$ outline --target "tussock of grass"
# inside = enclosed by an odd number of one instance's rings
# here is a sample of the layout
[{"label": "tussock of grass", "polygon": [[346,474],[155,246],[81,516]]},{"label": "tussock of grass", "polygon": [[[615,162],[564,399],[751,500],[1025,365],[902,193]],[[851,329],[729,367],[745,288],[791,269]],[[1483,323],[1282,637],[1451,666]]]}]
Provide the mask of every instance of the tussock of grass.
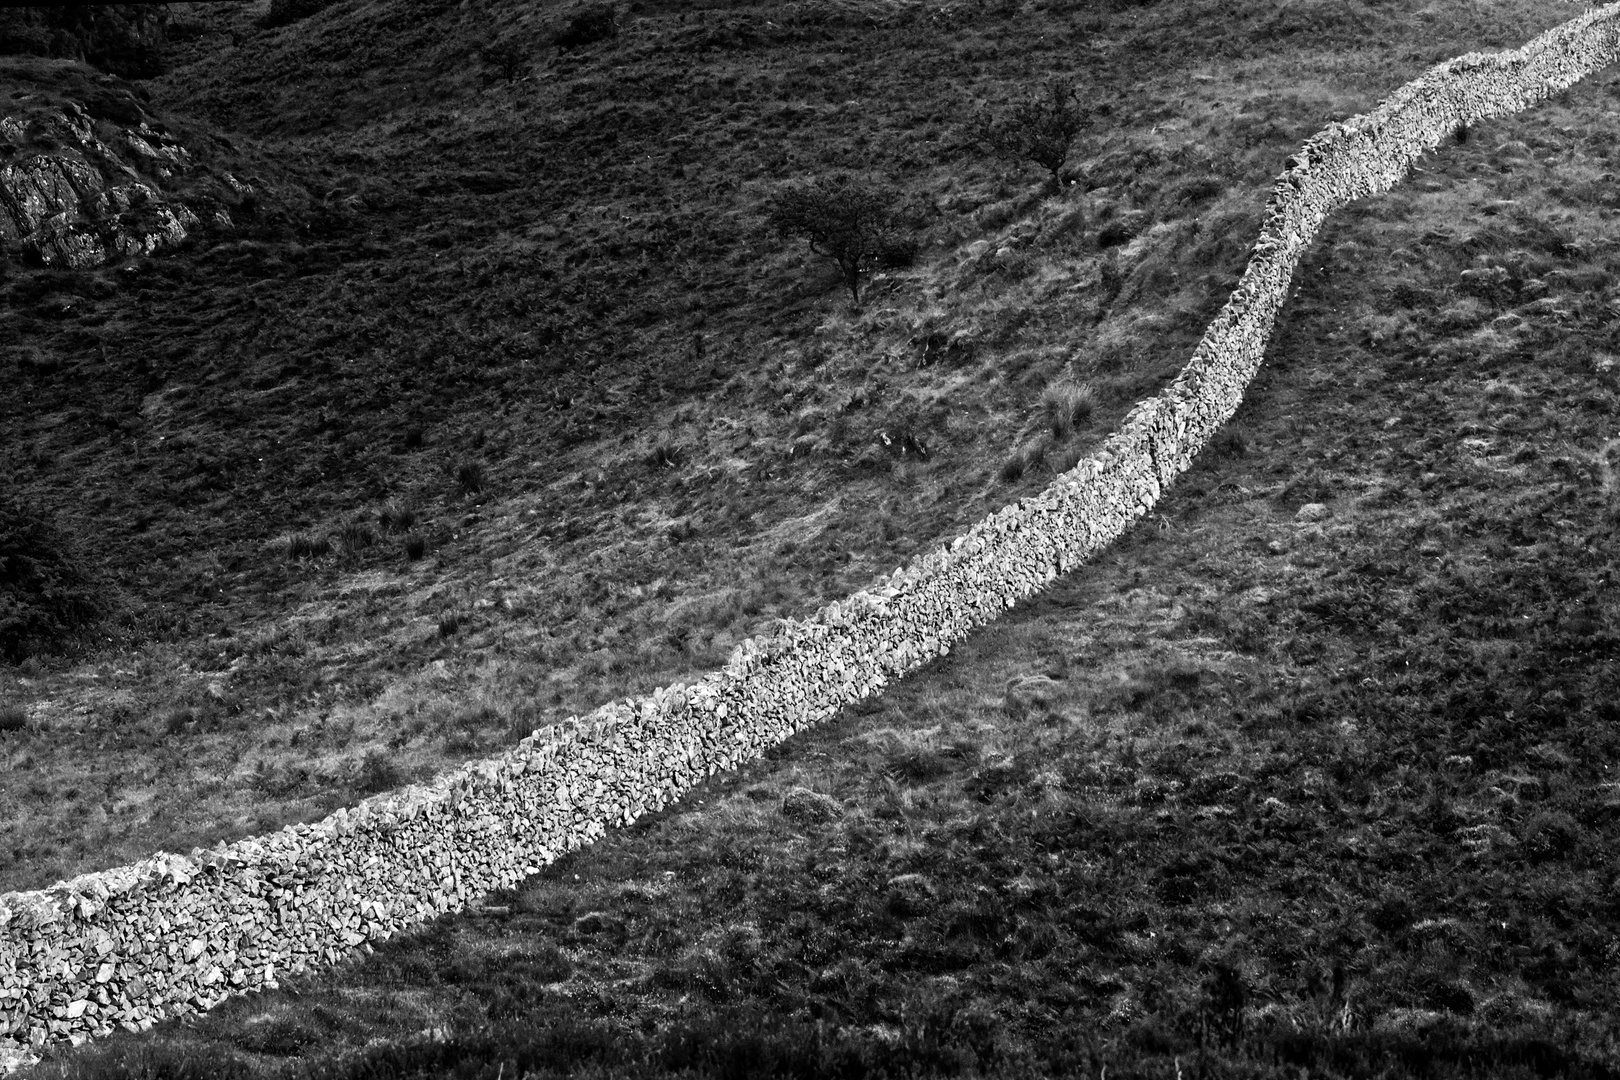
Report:
[{"label": "tussock of grass", "polygon": [[419,521],[416,507],[409,501],[398,498],[390,498],[378,511],[379,524],[387,533],[402,533],[407,532]]},{"label": "tussock of grass", "polygon": [[1089,384],[1077,384],[1071,381],[1060,381],[1049,385],[1043,392],[1040,403],[1040,415],[1054,438],[1060,441],[1066,439],[1081,424],[1090,418],[1096,407],[1096,393]]},{"label": "tussock of grass", "polygon": [[333,546],[331,536],[325,532],[316,530],[298,530],[283,535],[275,543],[275,548],[285,560],[302,560],[317,559],[331,554]]},{"label": "tussock of grass", "polygon": [[1044,435],[1026,439],[1007,457],[1002,466],[999,475],[1004,482],[1013,483],[1018,481],[1046,463],[1047,454],[1051,447],[1050,439]]}]

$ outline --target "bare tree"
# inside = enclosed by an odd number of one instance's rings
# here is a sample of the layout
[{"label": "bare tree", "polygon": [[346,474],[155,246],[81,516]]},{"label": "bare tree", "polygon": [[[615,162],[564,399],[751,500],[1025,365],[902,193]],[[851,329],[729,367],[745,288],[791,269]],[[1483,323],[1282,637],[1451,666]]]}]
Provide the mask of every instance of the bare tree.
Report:
[{"label": "bare tree", "polygon": [[1034,162],[1049,171],[1052,191],[1059,190],[1060,172],[1078,135],[1090,122],[1089,112],[1084,108],[1072,80],[1065,78],[1051,78],[1040,89],[998,113],[983,108],[972,122],[970,133],[975,141],[989,146],[999,156],[1010,160]]},{"label": "bare tree", "polygon": [[877,265],[906,265],[915,255],[915,245],[906,236],[894,193],[847,178],[824,179],[787,188],[774,195],[768,210],[768,220],[780,234],[807,238],[811,251],[836,262],[855,305],[860,303],[861,278]]}]

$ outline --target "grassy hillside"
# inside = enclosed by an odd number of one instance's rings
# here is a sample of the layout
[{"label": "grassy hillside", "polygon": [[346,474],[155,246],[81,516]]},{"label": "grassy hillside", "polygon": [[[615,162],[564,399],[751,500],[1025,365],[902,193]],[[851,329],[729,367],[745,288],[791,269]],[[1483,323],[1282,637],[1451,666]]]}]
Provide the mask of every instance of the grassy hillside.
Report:
[{"label": "grassy hillside", "polygon": [[[13,269],[3,288],[18,385],[0,429],[25,462],[18,493],[53,516],[114,607],[98,638],[7,671],[0,885],[11,887],[297,819],[492,747],[547,719],[714,666],[743,635],[850,589],[1052,475],[1179,366],[1242,267],[1270,178],[1299,141],[1451,54],[1519,43],[1569,12],[1517,3],[638,6],[615,39],[565,53],[544,47],[565,9],[346,1],[287,28],[256,29],[252,11],[192,9],[198,28],[152,100],[297,177],[305,197],[246,236],[82,279]],[[1108,1075],[1613,1075],[1616,1003],[1616,511],[1615,83],[1604,75],[1525,115],[1472,130],[1397,192],[1346,211],[1323,233],[1240,419],[1150,518],[1105,557],[893,692],[463,916],[387,945],[361,964],[151,1035],[64,1054],[40,1070],[78,1075],[404,1075],[964,1073]],[[890,181],[913,197],[923,254],[849,310],[833,270],[763,229],[764,200],[783,181],[847,170]],[[1053,71],[1074,77],[1097,111],[1062,194],[965,146],[960,122]],[[1054,432],[1042,401],[1085,383],[1097,404],[1080,431]],[[533,66],[509,82],[481,49],[532,45]]]}]

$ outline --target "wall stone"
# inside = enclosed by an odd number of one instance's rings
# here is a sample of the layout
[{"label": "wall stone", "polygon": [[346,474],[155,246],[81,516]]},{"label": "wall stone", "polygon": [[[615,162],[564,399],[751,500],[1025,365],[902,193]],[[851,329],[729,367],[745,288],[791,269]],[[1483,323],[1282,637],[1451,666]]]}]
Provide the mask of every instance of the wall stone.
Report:
[{"label": "wall stone", "polygon": [[1164,392],[1137,405],[1101,448],[1038,494],[995,512],[941,549],[924,554],[872,587],[740,645],[725,667],[700,681],[605,705],[587,717],[537,731],[498,757],[469,764],[433,782],[378,796],[317,822],[185,856],[166,854],[36,891],[0,895],[0,1061],[52,1042],[149,1027],[159,1019],[209,1009],[232,994],[275,985],[281,976],[339,962],[357,950],[531,875],[562,854],[668,803],[711,774],[734,766],[919,666],[1105,546],[1147,511],[1237,407],[1258,365],[1300,256],[1330,211],[1392,186],[1460,125],[1520,110],[1620,58],[1620,2],[1589,11],[1510,53],[1461,56],[1431,69],[1369,113],[1331,126],[1303,145],[1277,180],[1251,262],[1185,368]]}]

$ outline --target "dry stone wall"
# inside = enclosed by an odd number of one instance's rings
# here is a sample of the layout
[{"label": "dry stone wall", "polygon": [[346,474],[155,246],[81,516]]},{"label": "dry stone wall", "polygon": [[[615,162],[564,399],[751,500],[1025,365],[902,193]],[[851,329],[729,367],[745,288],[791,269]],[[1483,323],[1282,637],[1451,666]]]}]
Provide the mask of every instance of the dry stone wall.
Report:
[{"label": "dry stone wall", "polygon": [[280,976],[327,964],[495,889],[515,884],[564,853],[673,800],[717,770],[730,768],[922,664],[1109,543],[1146,511],[1236,408],[1259,363],[1297,262],[1327,214],[1352,200],[1387,189],[1461,124],[1521,110],[1620,57],[1619,3],[1590,11],[1509,54],[1470,54],[1433,68],[1368,114],[1328,128],[1305,144],[1277,181],[1254,253],[1239,285],[1172,386],[1136,407],[1103,447],[1039,494],[996,512],[942,549],[920,557],[877,585],[741,646],[726,667],[697,683],[606,705],[585,719],[537,731],[508,752],[420,786],[376,797],[319,822],[185,856],[162,854],[135,865],[86,875],[45,890],[0,896],[0,1056],[207,1009],[231,994],[275,985]]}]

